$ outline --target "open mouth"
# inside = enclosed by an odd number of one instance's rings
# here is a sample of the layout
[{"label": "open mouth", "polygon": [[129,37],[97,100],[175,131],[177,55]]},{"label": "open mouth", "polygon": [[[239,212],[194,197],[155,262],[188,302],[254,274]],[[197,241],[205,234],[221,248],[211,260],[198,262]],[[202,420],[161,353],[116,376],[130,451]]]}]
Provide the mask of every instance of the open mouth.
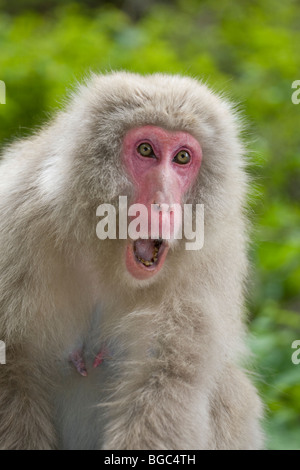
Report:
[{"label": "open mouth", "polygon": [[128,271],[135,277],[138,279],[148,279],[158,272],[162,268],[168,251],[168,245],[163,239],[138,239],[127,244],[126,263]]},{"label": "open mouth", "polygon": [[133,247],[135,256],[137,260],[145,266],[148,267],[152,266],[157,263],[160,253],[162,247],[163,241],[159,239],[153,240],[147,240],[139,239],[134,242]]}]

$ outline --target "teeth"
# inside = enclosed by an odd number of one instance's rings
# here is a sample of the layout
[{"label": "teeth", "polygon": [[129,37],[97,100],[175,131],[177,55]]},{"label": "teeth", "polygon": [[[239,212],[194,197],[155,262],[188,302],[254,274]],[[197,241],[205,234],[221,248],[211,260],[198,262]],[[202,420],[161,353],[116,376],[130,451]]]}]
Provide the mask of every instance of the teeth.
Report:
[{"label": "teeth", "polygon": [[145,260],[142,258],[138,257],[138,259],[140,262],[146,266],[149,266],[153,265],[154,262],[157,261],[157,257],[156,260],[153,258],[152,257],[151,261]]},{"label": "teeth", "polygon": [[139,257],[137,257],[140,262],[146,266],[150,266],[154,264],[158,259],[157,255],[159,251],[160,243],[158,247],[157,241],[156,244],[153,250],[152,258],[149,262],[149,260],[144,260],[143,258]]}]

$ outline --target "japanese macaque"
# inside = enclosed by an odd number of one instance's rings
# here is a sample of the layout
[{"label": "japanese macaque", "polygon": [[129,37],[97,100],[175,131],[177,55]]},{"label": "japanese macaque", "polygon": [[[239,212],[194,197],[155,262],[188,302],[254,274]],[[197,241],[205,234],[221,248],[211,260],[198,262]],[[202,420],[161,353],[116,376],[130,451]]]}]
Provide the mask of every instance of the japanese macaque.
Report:
[{"label": "japanese macaque", "polygon": [[[6,364],[0,365],[0,449],[255,449],[264,446],[260,423],[262,407],[256,391],[243,369],[242,360],[247,351],[244,345],[244,294],[247,272],[247,225],[243,206],[247,187],[244,147],[239,136],[240,120],[232,106],[194,79],[160,74],[145,76],[120,72],[90,77],[73,95],[66,106],[50,123],[32,137],[16,142],[4,151],[1,165],[0,200],[0,340],[6,344]],[[150,238],[152,219],[147,217],[148,227],[137,239],[116,237],[100,240],[96,232],[100,219],[96,209],[102,204],[112,204],[118,214],[119,196],[128,197],[128,203],[157,208],[158,238]],[[174,236],[181,229],[171,208],[192,203],[195,224],[195,205],[204,205],[204,245],[200,250],[185,249],[186,239]],[[163,226],[169,223],[170,239],[161,238]],[[128,223],[135,218],[129,213]]]}]

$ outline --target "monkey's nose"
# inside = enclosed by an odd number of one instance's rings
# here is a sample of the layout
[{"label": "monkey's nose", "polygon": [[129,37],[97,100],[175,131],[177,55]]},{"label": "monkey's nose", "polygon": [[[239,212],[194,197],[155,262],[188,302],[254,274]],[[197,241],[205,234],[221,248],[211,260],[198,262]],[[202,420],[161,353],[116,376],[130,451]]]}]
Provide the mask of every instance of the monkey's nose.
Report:
[{"label": "monkey's nose", "polygon": [[170,197],[162,192],[161,191],[157,191],[155,195],[152,203],[155,209],[160,211],[167,212],[169,211],[172,204],[171,205]]},{"label": "monkey's nose", "polygon": [[160,212],[169,212],[171,208],[172,207],[168,204],[164,203],[158,203],[154,202],[153,206],[155,210],[159,211]]}]

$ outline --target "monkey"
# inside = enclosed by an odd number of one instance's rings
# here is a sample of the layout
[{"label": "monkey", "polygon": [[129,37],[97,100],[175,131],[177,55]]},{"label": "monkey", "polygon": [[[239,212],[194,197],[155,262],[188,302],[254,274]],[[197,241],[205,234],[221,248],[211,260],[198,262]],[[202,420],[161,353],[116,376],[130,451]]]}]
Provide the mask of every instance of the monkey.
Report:
[{"label": "monkey", "polygon": [[[263,405],[245,367],[246,347],[245,297],[247,292],[249,227],[245,205],[248,188],[247,159],[240,118],[233,104],[195,78],[159,73],[144,75],[120,71],[93,75],[77,86],[64,107],[45,125],[31,136],[13,142],[2,152],[0,192],[0,338],[6,344],[6,364],[0,365],[0,449],[102,449],[106,450],[259,449],[265,445],[262,427]],[[97,208],[102,204],[110,204],[117,209],[120,196],[127,197],[130,205],[141,204],[148,209],[157,208],[158,225],[156,238],[147,237],[152,223],[149,214],[140,220],[149,225],[136,239],[107,238],[100,240],[97,234]],[[174,237],[180,228],[172,211],[173,206],[192,205],[194,223],[196,204],[204,206],[204,244],[199,250],[185,249],[185,238]],[[169,224],[171,232],[169,239],[161,237],[163,226]],[[128,212],[127,222],[134,219]]]}]

